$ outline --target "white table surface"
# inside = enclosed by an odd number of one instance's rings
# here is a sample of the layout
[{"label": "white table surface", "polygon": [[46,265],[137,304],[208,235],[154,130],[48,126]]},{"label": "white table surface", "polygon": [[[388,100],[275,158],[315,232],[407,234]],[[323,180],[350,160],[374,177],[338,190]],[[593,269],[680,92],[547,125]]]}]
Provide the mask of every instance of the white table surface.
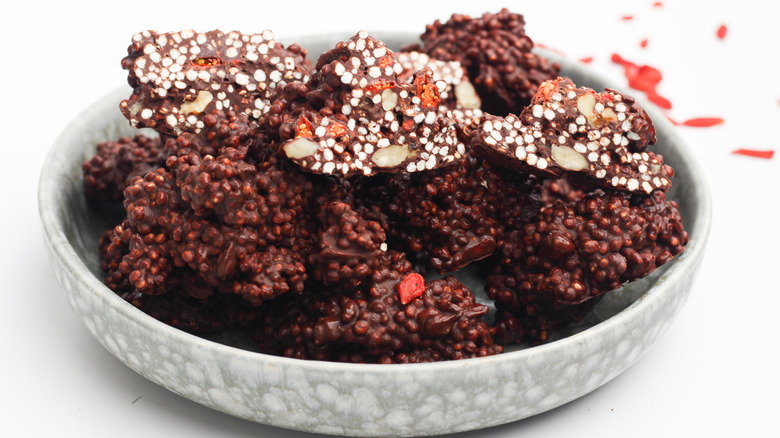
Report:
[{"label": "white table surface", "polygon": [[[592,67],[630,94],[621,67],[609,61],[612,53],[658,68],[665,75],[657,91],[674,103],[667,115],[677,120],[712,116],[725,118],[725,124],[709,128],[679,128],[708,175],[714,206],[713,227],[705,260],[690,298],[672,326],[636,365],[600,389],[551,412],[504,426],[457,435],[462,437],[655,436],[757,436],[776,429],[780,368],[777,322],[780,305],[780,234],[777,226],[780,215],[780,155],[768,160],[730,154],[736,148],[780,149],[776,128],[780,125],[780,3],[757,0],[694,2],[641,0],[632,2],[518,2],[512,10],[525,14],[528,34],[536,41],[576,59],[593,56]],[[92,337],[70,309],[54,277],[45,252],[37,209],[37,180],[45,156],[57,135],[79,112],[126,80],[119,63],[134,32],[147,29],[167,31],[183,28],[258,31],[271,28],[286,43],[295,35],[357,30],[422,32],[424,24],[458,11],[475,15],[500,9],[499,1],[466,2],[394,2],[392,7],[371,2],[318,2],[317,6],[291,2],[165,2],[133,0],[118,9],[114,2],[53,2],[41,5],[21,1],[0,13],[0,64],[2,142],[0,238],[0,319],[3,356],[0,362],[1,436],[142,436],[231,437],[262,436],[307,437],[312,435],[246,422],[195,404],[145,380],[110,355]],[[725,40],[715,37],[720,24],[728,25]]]}]

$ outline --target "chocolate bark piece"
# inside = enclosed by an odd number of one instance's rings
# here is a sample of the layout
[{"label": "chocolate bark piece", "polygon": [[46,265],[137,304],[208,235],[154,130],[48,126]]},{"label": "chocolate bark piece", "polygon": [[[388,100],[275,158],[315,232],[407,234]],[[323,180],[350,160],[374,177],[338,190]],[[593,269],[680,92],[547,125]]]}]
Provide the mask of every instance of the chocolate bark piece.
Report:
[{"label": "chocolate bark piece", "polygon": [[183,30],[178,32],[162,33],[147,31],[135,34],[128,49],[128,56],[122,60],[122,67],[128,71],[128,81],[133,89],[132,96],[120,103],[120,108],[133,127],[150,127],[161,133],[175,136],[185,132],[198,133],[203,127],[203,115],[214,110],[220,111],[230,109],[256,119],[267,112],[279,89],[289,82],[306,80],[305,50],[294,44],[287,49],[275,40],[272,32],[267,30],[259,34],[246,34],[216,30],[200,33],[190,30]]},{"label": "chocolate bark piece", "polygon": [[400,52],[396,54],[398,62],[402,65],[403,70],[399,76],[400,81],[409,82],[413,80],[414,73],[426,68],[430,68],[433,74],[433,79],[439,89],[440,96],[439,111],[440,116],[444,116],[467,125],[479,123],[482,117],[481,101],[461,64],[456,61],[443,61],[432,58],[424,53],[411,51],[413,52]]},{"label": "chocolate bark piece", "polygon": [[587,185],[632,192],[649,194],[655,190],[666,190],[671,186],[672,168],[663,163],[663,157],[647,150],[648,145],[656,143],[655,130],[648,115],[631,97],[609,89],[600,93],[588,88],[577,88],[569,78],[559,78],[542,84],[530,105],[519,116],[487,117],[481,126],[471,132],[471,145],[478,154],[505,167],[525,170],[555,177],[566,176]]},{"label": "chocolate bark piece", "polygon": [[[584,316],[587,302],[595,299],[627,282],[644,277],[682,252],[688,239],[675,201],[667,201],[664,192],[658,191],[649,196],[640,196],[617,192],[611,193],[594,191],[573,202],[556,201],[542,209],[537,219],[508,235],[501,246],[499,263],[488,279],[487,294],[496,301],[496,306],[521,322],[532,341],[544,341],[552,329],[572,318]],[[513,329],[505,328],[502,333],[512,333]]]},{"label": "chocolate bark piece", "polygon": [[558,75],[560,67],[558,63],[550,62],[545,58],[533,53],[533,42],[526,34],[524,28],[525,22],[522,15],[510,13],[506,8],[495,14],[489,12],[475,19],[467,15],[455,14],[445,23],[437,21],[426,27],[426,31],[421,36],[422,44],[404,48],[428,53],[432,58],[448,61],[458,61],[463,65],[483,102],[483,111],[497,115],[520,112],[536,92],[541,83]]},{"label": "chocolate bark piece", "polygon": [[395,172],[402,169],[411,172],[429,170],[458,159],[465,153],[465,146],[458,139],[454,121],[438,115],[440,93],[432,78],[432,73],[428,68],[416,73],[411,83],[402,82],[397,75],[403,71],[394,53],[381,42],[361,32],[347,41],[341,42],[321,56],[308,83],[288,86],[267,117],[269,130],[277,130],[279,138],[276,147],[279,154],[285,156],[309,172],[347,176],[354,175],[372,175],[379,172]]},{"label": "chocolate bark piece", "polygon": [[88,160],[83,163],[82,168],[84,178],[85,192],[87,198],[93,201],[108,201],[113,202],[122,200],[124,190],[135,176],[140,176],[151,170],[162,167],[167,155],[159,137],[149,137],[142,134],[138,134],[132,137],[123,137],[116,141],[101,142],[97,146],[96,154]]}]

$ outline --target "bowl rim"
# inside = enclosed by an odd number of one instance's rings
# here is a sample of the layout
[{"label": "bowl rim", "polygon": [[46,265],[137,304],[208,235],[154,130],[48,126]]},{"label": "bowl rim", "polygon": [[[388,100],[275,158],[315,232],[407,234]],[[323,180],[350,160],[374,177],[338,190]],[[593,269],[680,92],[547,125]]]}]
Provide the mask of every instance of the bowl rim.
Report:
[{"label": "bowl rim", "polygon": [[[575,334],[544,344],[486,357],[416,364],[361,364],[295,359],[250,351],[208,340],[167,325],[143,313],[109,289],[98,277],[93,274],[69,242],[57,212],[56,188],[63,172],[54,172],[64,142],[84,129],[81,121],[90,119],[127,95],[129,88],[123,86],[108,94],[83,111],[70,122],[54,142],[44,161],[39,181],[38,202],[43,231],[49,242],[54,256],[81,280],[93,297],[104,302],[130,320],[146,329],[177,342],[192,344],[204,353],[229,356],[263,364],[293,365],[304,371],[311,370],[392,375],[420,370],[432,372],[461,368],[479,367],[484,364],[523,361],[537,355],[568,349],[613,330],[617,326],[626,325],[663,296],[677,280],[688,274],[687,268],[702,256],[710,233],[712,216],[711,195],[705,174],[693,153],[670,122],[652,106],[639,99],[658,130],[663,131],[669,143],[673,144],[683,161],[687,164],[691,180],[697,182],[690,194],[696,198],[698,214],[695,222],[685,227],[692,237],[683,252],[672,261],[672,265],[649,289],[630,305],[609,318]],[[534,49],[552,61],[559,62],[569,71],[585,74],[603,83],[611,82],[574,60],[568,60],[548,50]],[[304,35],[303,38],[325,38],[344,37],[345,32],[316,35]],[[371,35],[381,36],[408,37],[417,34],[378,32]]]}]

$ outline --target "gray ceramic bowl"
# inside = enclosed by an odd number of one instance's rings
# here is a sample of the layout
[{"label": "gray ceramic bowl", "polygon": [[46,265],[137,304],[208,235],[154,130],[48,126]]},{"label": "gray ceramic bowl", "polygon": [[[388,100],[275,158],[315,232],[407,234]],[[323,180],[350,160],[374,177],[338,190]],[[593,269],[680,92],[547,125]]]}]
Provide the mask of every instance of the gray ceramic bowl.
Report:
[{"label": "gray ceramic bowl", "polygon": [[[342,435],[400,436],[441,434],[477,429],[519,420],[563,405],[605,384],[636,362],[670,324],[687,297],[701,261],[710,226],[711,207],[707,184],[697,161],[662,115],[649,112],[656,123],[659,141],[655,147],[677,171],[670,197],[677,200],[691,240],[685,252],[652,276],[610,293],[586,321],[558,335],[558,339],[545,345],[513,351],[494,357],[428,364],[398,365],[346,364],[296,360],[265,355],[221,343],[188,334],[154,320],[119,298],[103,284],[96,247],[101,231],[115,225],[85,203],[80,164],[94,153],[95,144],[134,132],[117,109],[119,101],[130,94],[125,87],[106,96],[77,117],[58,138],[46,160],[39,185],[40,212],[52,266],[73,310],[79,315],[95,338],[118,359],[146,378],[182,396],[212,408],[248,420],[291,429]],[[579,64],[549,55],[562,63],[563,73],[572,77],[577,84],[599,89],[609,85]],[[300,38],[296,41],[309,49],[311,58],[350,34]],[[391,48],[416,39],[414,35],[378,34]]]}]

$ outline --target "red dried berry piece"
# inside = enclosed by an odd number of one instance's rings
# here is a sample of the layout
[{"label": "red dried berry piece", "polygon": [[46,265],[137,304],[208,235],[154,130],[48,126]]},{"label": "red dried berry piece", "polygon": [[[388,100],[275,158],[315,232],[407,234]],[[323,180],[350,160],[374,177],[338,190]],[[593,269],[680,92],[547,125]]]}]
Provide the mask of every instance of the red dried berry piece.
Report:
[{"label": "red dried berry piece", "polygon": [[646,93],[648,100],[664,109],[671,109],[672,106],[669,100],[659,95],[656,88],[662,79],[662,74],[658,69],[647,65],[638,65],[621,57],[619,54],[613,54],[611,59],[615,63],[623,66],[625,75],[628,81],[629,87]]},{"label": "red dried berry piece", "polygon": [[657,106],[662,109],[668,110],[672,109],[672,104],[669,100],[658,94],[654,89],[650,91],[646,92],[646,96],[649,101]]},{"label": "red dried berry piece", "polygon": [[318,174],[353,175],[371,175],[382,172],[396,172],[403,169],[409,172],[428,170],[459,159],[465,152],[465,147],[458,138],[455,120],[439,113],[440,91],[429,68],[424,68],[414,73],[413,81],[401,80],[403,67],[385,44],[363,31],[340,43],[320,56],[309,82],[287,85],[274,104],[266,120],[269,133],[274,136],[276,150],[307,171]]},{"label": "red dried berry piece", "polygon": [[403,278],[398,285],[398,292],[401,303],[405,305],[423,294],[425,290],[425,284],[424,279],[419,273],[412,273]]},{"label": "red dried berry piece", "polygon": [[731,152],[734,154],[748,156],[757,158],[770,159],[774,156],[774,150],[765,150],[743,149],[738,149]]},{"label": "red dried berry piece", "polygon": [[726,25],[720,25],[716,32],[716,36],[720,39],[724,39],[727,33],[727,29]]},{"label": "red dried berry piece", "polygon": [[439,100],[439,92],[437,86],[424,76],[416,76],[414,80],[417,87],[417,94],[421,99],[423,107],[434,107],[438,106]]},{"label": "red dried berry piece", "polygon": [[685,126],[692,127],[709,127],[719,125],[725,123],[724,119],[717,117],[705,117],[701,118],[697,118],[689,119],[678,124]]},{"label": "red dried berry piece", "polygon": [[311,124],[304,116],[298,119],[296,125],[297,129],[297,133],[295,138],[304,137],[313,137],[313,133],[312,129]]},{"label": "red dried berry piece", "polygon": [[201,57],[191,61],[191,65],[195,67],[201,67],[201,68],[221,65],[224,63],[223,59],[218,57]]}]

